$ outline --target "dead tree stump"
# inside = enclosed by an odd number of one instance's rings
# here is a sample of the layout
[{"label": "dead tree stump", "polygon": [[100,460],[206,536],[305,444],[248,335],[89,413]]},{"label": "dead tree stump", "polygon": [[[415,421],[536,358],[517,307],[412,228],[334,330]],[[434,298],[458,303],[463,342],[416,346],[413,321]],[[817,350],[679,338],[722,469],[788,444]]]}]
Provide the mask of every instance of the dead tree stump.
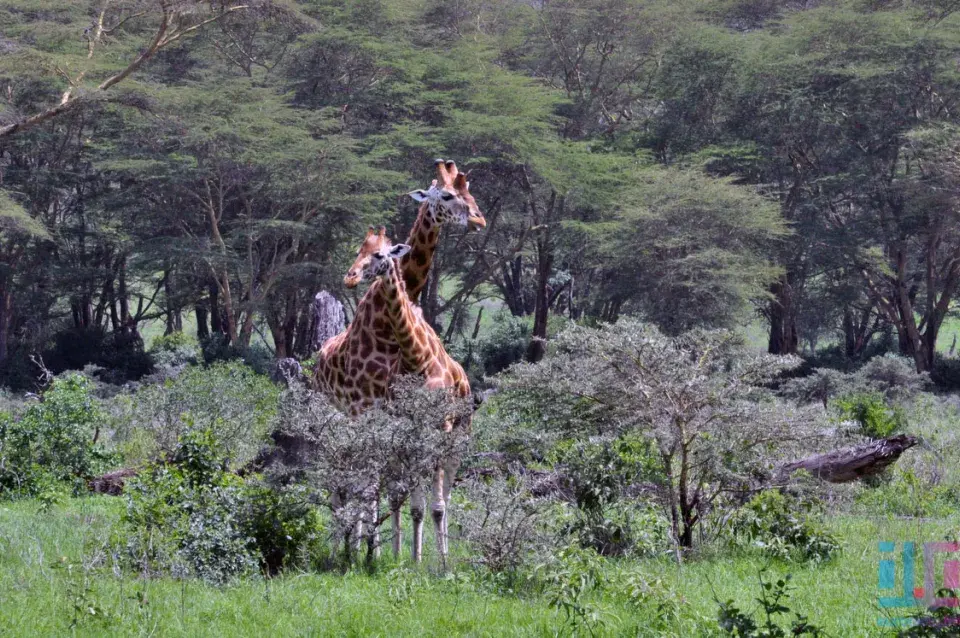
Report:
[{"label": "dead tree stump", "polygon": [[345,313],[342,304],[332,295],[324,290],[316,294],[312,307],[313,311],[313,335],[312,352],[318,351],[324,342],[342,332],[345,328]]}]

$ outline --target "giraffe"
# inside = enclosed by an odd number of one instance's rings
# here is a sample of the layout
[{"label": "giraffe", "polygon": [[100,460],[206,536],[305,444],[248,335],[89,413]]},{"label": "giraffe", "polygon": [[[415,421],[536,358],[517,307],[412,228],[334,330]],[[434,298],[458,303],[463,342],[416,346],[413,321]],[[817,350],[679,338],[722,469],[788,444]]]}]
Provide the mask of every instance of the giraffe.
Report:
[{"label": "giraffe", "polygon": [[[383,307],[383,300],[375,281],[361,300],[353,320],[346,330],[321,345],[312,387],[326,392],[340,408],[354,415],[387,396],[389,384],[401,370],[397,344],[378,316]],[[469,189],[470,184],[452,160],[435,159],[436,176],[428,190],[413,190],[409,196],[421,204],[407,243],[412,249],[401,258],[400,264],[409,297],[414,304],[425,286],[442,225],[452,223],[477,229],[486,227],[486,221]],[[370,226],[354,262],[343,279],[346,288],[355,288],[361,281],[364,268],[377,250],[389,241],[382,226],[378,233]]]},{"label": "giraffe", "polygon": [[[384,315],[386,301],[380,284],[374,283],[366,292],[358,305],[353,319],[344,331],[325,342],[319,351],[312,381],[313,389],[323,391],[341,409],[354,416],[388,396],[389,384],[398,373],[400,364],[399,349],[392,330]],[[382,226],[378,232],[370,226],[350,272],[363,269],[372,255],[391,243]]]},{"label": "giraffe", "polygon": [[[317,357],[317,364],[311,381],[313,389],[324,391],[342,409],[354,415],[388,396],[390,382],[403,370],[398,343],[382,317],[384,302],[379,282],[375,281],[361,300],[352,323],[345,331],[324,343]],[[439,159],[434,161],[436,176],[428,190],[418,189],[408,194],[421,204],[408,240],[411,250],[401,257],[401,266],[409,297],[414,303],[425,286],[442,225],[452,222],[475,229],[486,227],[486,221],[469,190],[469,182],[453,161]],[[387,242],[383,227],[377,234],[371,226],[360,248],[356,259],[344,278],[345,287],[354,288],[363,278],[363,272],[372,255]],[[399,554],[402,541],[400,530],[400,509],[402,502],[391,501],[391,515],[394,530],[393,549],[395,555]],[[423,507],[411,507],[415,521],[423,518]],[[415,549],[415,559],[419,559],[420,551]],[[448,490],[444,508],[450,499]],[[414,547],[420,546],[415,537]]]},{"label": "giraffe", "polygon": [[[439,337],[410,299],[399,260],[411,251],[410,245],[399,244],[395,246],[385,245],[372,254],[362,273],[362,279],[374,280],[374,285],[380,284],[386,303],[386,314],[395,333],[404,367],[424,377],[427,389],[449,388],[456,397],[470,397],[470,384],[463,367],[447,354]],[[439,554],[444,558],[447,553],[447,514],[453,481],[460,462],[459,458],[447,458],[437,468],[434,475],[431,510]],[[422,492],[419,488],[411,498],[411,511],[414,524],[412,548],[414,561],[420,561],[422,554],[422,529],[424,502]],[[399,508],[392,510],[395,552],[400,544],[400,529]],[[448,420],[444,428],[448,433],[456,425]],[[456,427],[470,427],[469,419],[465,419]]]},{"label": "giraffe", "polygon": [[[453,160],[434,159],[436,177],[427,190],[419,189],[410,192],[409,196],[421,204],[406,243],[412,249],[401,258],[400,264],[409,297],[414,303],[418,303],[420,294],[425,287],[442,226],[450,222],[478,230],[486,226],[486,221],[469,189],[470,184],[465,175],[459,171]],[[358,259],[344,278],[344,285],[351,289],[360,283],[365,262]]]},{"label": "giraffe", "polygon": [[[439,339],[406,293],[405,283],[401,278],[398,283],[385,280],[374,280],[358,305],[354,318],[346,330],[325,342],[317,358],[313,380],[313,389],[325,392],[340,409],[355,415],[387,398],[390,383],[403,371],[424,375],[427,387],[448,387],[452,384],[457,385],[457,393],[464,397],[471,392],[463,369],[446,354]],[[437,352],[437,359],[430,361],[430,368],[402,347],[407,341],[396,330],[390,311],[391,296],[402,295],[407,308],[431,337],[431,345]],[[450,459],[435,473],[432,509],[440,554],[445,556],[447,521],[445,513],[449,505],[450,483],[459,465],[459,460]],[[378,232],[369,229],[359,250],[355,265],[363,280],[375,279],[367,274],[372,263],[381,264],[383,255],[392,248],[382,226]],[[422,490],[418,488],[411,496],[411,515],[415,526],[411,550],[415,562],[422,558],[422,531],[425,506]],[[403,499],[393,492],[390,500],[394,554],[399,555],[402,542],[400,515]],[[369,540],[376,554],[378,549],[377,532],[373,531]],[[452,370],[452,374],[446,375],[437,369],[438,361]],[[360,542],[359,525],[354,534],[354,542]],[[404,245],[398,257],[408,253],[410,247]]]}]

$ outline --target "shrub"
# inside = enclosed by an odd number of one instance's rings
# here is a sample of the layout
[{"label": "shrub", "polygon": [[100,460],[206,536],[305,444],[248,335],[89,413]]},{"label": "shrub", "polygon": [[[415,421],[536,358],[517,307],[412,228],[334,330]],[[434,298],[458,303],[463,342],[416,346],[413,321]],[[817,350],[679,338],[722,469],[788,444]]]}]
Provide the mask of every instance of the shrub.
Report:
[{"label": "shrub", "polygon": [[754,496],[737,515],[732,526],[735,542],[760,549],[765,554],[784,561],[826,561],[841,549],[838,540],[823,528],[816,515],[811,502],[773,490],[767,490]]},{"label": "shrub", "polygon": [[676,337],[666,337],[653,326],[622,318],[618,323],[595,329],[572,325],[554,340],[552,350],[539,364],[517,363],[499,378],[498,405],[566,438],[641,436],[655,441],[661,477],[655,486],[660,503],[670,503],[671,526],[680,545],[692,549],[696,532],[709,509],[730,493],[743,488],[779,458],[794,453],[805,434],[812,431],[813,413],[775,401],[766,387],[780,374],[798,363],[797,359],[745,352],[741,337],[726,331],[696,331]]},{"label": "shrub", "polygon": [[937,354],[931,374],[932,380],[941,390],[954,391],[960,390],[960,357],[949,357]]},{"label": "shrub", "polygon": [[908,358],[891,354],[873,358],[855,374],[869,391],[880,393],[889,400],[898,402],[910,399],[930,386],[930,375],[926,373],[917,373],[914,362]]},{"label": "shrub", "polygon": [[194,576],[215,584],[221,584],[256,568],[256,562],[237,520],[239,480],[224,471],[225,463],[211,430],[190,430],[181,435],[175,448],[167,460],[151,463],[127,488],[127,509],[122,519],[122,540],[128,553],[141,571]]},{"label": "shrub", "polygon": [[633,498],[631,492],[652,481],[662,482],[662,476],[653,441],[635,436],[629,436],[602,443],[575,444],[560,453],[562,465],[566,467],[573,492],[576,512],[565,532],[574,536],[582,547],[591,548],[605,556],[648,555],[669,547],[669,523],[649,504]]},{"label": "shrub", "polygon": [[18,416],[0,413],[0,495],[36,495],[53,481],[70,483],[75,493],[83,490],[86,480],[105,468],[111,458],[98,443],[99,434],[103,421],[103,414],[99,402],[92,396],[90,381],[77,374],[71,374],[55,379],[40,401],[29,406]]},{"label": "shrub", "polygon": [[782,393],[786,396],[805,402],[820,402],[826,407],[831,400],[838,396],[859,394],[879,396],[883,400],[895,403],[912,399],[930,386],[930,376],[926,374],[918,374],[911,359],[891,354],[880,357],[875,357],[854,372],[846,373],[827,367],[816,369],[804,376],[787,380],[782,387]]},{"label": "shrub", "polygon": [[522,481],[509,481],[499,478],[489,481],[469,481],[462,487],[463,498],[456,503],[457,509],[455,518],[461,525],[463,538],[469,544],[476,562],[494,573],[515,574],[524,565],[544,546],[545,539],[544,520],[544,505],[531,495]]},{"label": "shrub", "polygon": [[528,319],[513,316],[505,312],[500,312],[495,316],[492,328],[488,334],[479,340],[476,350],[485,374],[492,375],[523,359],[530,340],[532,328]]},{"label": "shrub", "polygon": [[207,367],[190,366],[175,377],[160,384],[141,387],[133,396],[116,402],[116,442],[125,452],[129,464],[174,451],[180,436],[190,429],[210,430],[227,458],[235,465],[243,464],[254,456],[275,424],[279,389],[266,377],[258,374],[240,362],[220,362]]},{"label": "shrub", "polygon": [[14,343],[0,371],[0,387],[6,387],[15,391],[36,391],[43,377],[43,372],[34,360],[35,358],[36,350],[28,345]]},{"label": "shrub", "polygon": [[242,491],[235,487],[214,487],[210,489],[196,489],[186,492],[177,506],[183,509],[183,522],[185,527],[177,530],[178,542],[178,563],[172,571],[176,574],[176,567],[183,565],[187,567],[187,573],[212,584],[224,584],[238,577],[247,575],[257,569],[258,562],[253,550],[251,539],[247,537],[238,516],[242,501]]},{"label": "shrub", "polygon": [[244,484],[240,478],[228,472],[223,451],[210,430],[192,429],[181,435],[176,448],[165,461],[152,463],[128,486],[127,509],[122,519],[118,541],[138,568],[147,573],[169,573],[192,576],[214,584],[222,584],[259,569],[270,574],[295,564],[298,558],[310,555],[319,536],[317,512],[295,491],[281,492],[261,483]]},{"label": "shrub", "polygon": [[177,368],[191,364],[196,364],[200,358],[200,351],[197,342],[182,332],[174,332],[168,335],[157,336],[152,341],[148,352],[153,359],[157,367]]},{"label": "shrub", "polygon": [[[308,478],[319,498],[325,498],[330,506],[337,540],[349,535],[362,523],[367,542],[372,543],[370,520],[378,494],[386,495],[393,502],[402,503],[419,487],[429,484],[439,463],[462,457],[469,432],[466,427],[454,427],[450,433],[443,430],[447,421],[460,422],[469,414],[472,407],[468,401],[454,398],[444,389],[424,389],[422,378],[409,376],[395,381],[392,400],[381,407],[369,409],[355,419],[348,418],[319,393],[310,392],[297,383],[292,383],[280,401],[280,425],[274,437],[278,445],[267,457],[269,475],[278,482]],[[352,539],[345,545],[348,562],[352,559]]]},{"label": "shrub", "polygon": [[905,430],[907,425],[905,411],[898,405],[889,405],[883,395],[876,393],[860,393],[841,397],[835,400],[834,404],[838,410],[842,419],[852,421],[858,424],[860,433],[865,436],[875,439],[880,439],[888,437],[897,432]]},{"label": "shrub", "polygon": [[781,389],[783,395],[804,403],[817,402],[827,407],[830,399],[841,393],[843,389],[848,386],[847,375],[830,368],[820,368],[805,376],[786,380]]},{"label": "shrub", "polygon": [[581,547],[593,549],[603,556],[650,556],[665,552],[670,546],[670,525],[659,510],[650,504],[642,502],[609,503],[597,509],[585,511],[579,510],[571,523],[566,527],[565,532],[574,536]]},{"label": "shrub", "polygon": [[759,623],[749,614],[743,612],[730,600],[723,602],[718,601],[719,606],[718,621],[721,629],[726,635],[738,638],[773,638],[791,636],[810,636],[814,638],[824,635],[823,630],[809,622],[807,618],[797,613],[787,629],[782,628],[780,618],[792,612],[787,603],[790,596],[789,582],[791,578],[789,574],[775,581],[764,579],[764,571],[759,574],[760,586],[760,593],[756,600],[762,613]]},{"label": "shrub", "polygon": [[956,484],[937,483],[919,475],[911,469],[898,468],[889,481],[869,489],[865,489],[857,495],[856,502],[868,512],[887,515],[918,517],[945,517],[955,512],[960,504],[960,496]]},{"label": "shrub", "polygon": [[271,575],[287,568],[304,567],[319,560],[319,555],[324,549],[322,527],[317,509],[309,501],[307,492],[303,487],[278,488],[263,484],[250,484],[245,487],[239,507],[238,516],[241,527],[249,538],[259,558],[261,569]]},{"label": "shrub", "polygon": [[230,343],[226,335],[219,333],[215,333],[200,343],[203,360],[207,364],[226,362],[241,361],[258,373],[265,375],[269,374],[274,357],[263,345],[256,344],[245,347],[239,347]]},{"label": "shrub", "polygon": [[561,550],[553,560],[542,567],[550,607],[562,612],[565,625],[570,629],[572,635],[595,634],[597,629],[602,629],[606,622],[600,608],[587,598],[592,594],[601,589],[604,584],[602,565],[596,554],[576,547],[569,547]]}]

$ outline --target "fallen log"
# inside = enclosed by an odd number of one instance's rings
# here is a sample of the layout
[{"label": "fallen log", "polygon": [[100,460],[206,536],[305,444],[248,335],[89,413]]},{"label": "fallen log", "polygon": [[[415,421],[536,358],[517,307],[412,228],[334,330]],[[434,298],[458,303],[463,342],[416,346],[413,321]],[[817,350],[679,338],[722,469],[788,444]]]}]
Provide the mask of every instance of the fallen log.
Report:
[{"label": "fallen log", "polygon": [[898,460],[903,452],[917,444],[917,438],[905,434],[901,434],[851,448],[846,448],[812,456],[781,466],[776,474],[784,481],[791,474],[799,470],[805,470],[817,478],[832,483],[844,483],[879,474]]}]

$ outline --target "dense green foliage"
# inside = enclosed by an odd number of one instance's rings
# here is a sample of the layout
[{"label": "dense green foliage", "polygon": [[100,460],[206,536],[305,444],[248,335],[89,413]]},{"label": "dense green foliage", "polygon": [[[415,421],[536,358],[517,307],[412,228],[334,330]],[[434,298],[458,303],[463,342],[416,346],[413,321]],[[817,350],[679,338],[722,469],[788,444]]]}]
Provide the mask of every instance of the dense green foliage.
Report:
[{"label": "dense green foliage", "polygon": [[[876,540],[956,539],[960,457],[956,298],[960,291],[960,71],[960,4],[940,0],[788,2],[745,0],[461,0],[9,0],[0,6],[0,548],[0,632],[102,634],[594,635],[707,636],[876,635]],[[457,160],[488,223],[480,232],[444,228],[419,308],[470,375],[477,404],[425,389],[414,375],[395,380],[390,400],[354,418],[278,371],[315,357],[314,294],[326,288],[354,315],[359,297],[340,284],[367,224],[385,225],[394,241],[404,239],[417,211],[406,191],[428,185],[436,157]],[[406,501],[453,457],[461,464],[451,507],[450,556],[439,557],[426,541],[428,570],[413,569],[374,551],[390,545],[385,504]],[[873,445],[897,433],[917,442],[875,477],[838,486],[790,472],[790,461],[846,447]],[[921,622],[905,635],[936,635],[943,610],[917,610]],[[87,486],[124,492],[113,504],[81,496]]]},{"label": "dense green foliage", "polygon": [[[516,344],[477,341],[478,300],[501,307],[520,323],[502,325],[537,360],[552,316],[611,321],[623,314],[642,315],[667,333],[738,325],[758,308],[767,322],[770,352],[813,354],[827,342],[841,368],[860,364],[885,336],[921,370],[933,370],[960,283],[958,226],[950,196],[956,182],[957,17],[949,4],[846,2],[777,5],[751,2],[488,2],[267,0],[245,3],[73,2],[60,7],[40,0],[15,0],[0,10],[0,76],[8,92],[0,111],[0,354],[5,383],[29,388],[38,376],[31,354],[43,353],[53,371],[93,364],[113,369],[108,381],[134,380],[151,369],[137,332],[159,323],[165,333],[194,328],[207,360],[250,355],[252,344],[279,356],[311,357],[310,301],[324,287],[353,307],[338,282],[367,223],[386,223],[397,238],[409,229],[415,207],[399,195],[428,181],[433,157],[454,157],[467,169],[488,225],[481,234],[445,233],[422,303],[425,315],[477,374],[495,372],[516,357]],[[155,51],[150,40],[166,23],[171,29]]]},{"label": "dense green foliage", "polygon": [[188,366],[180,373],[159,383],[145,384],[129,395],[120,395],[111,404],[112,420],[115,425],[114,442],[131,463],[173,451],[180,435],[193,429],[210,430],[233,467],[238,467],[252,458],[266,440],[275,423],[280,390],[269,380],[241,362],[218,362],[209,366]]},{"label": "dense green foliage", "polygon": [[816,511],[816,504],[778,491],[770,490],[754,496],[738,514],[733,524],[735,534],[741,541],[758,548],[767,555],[781,560],[820,561],[828,560],[840,550],[839,541],[824,529]]},{"label": "dense green foliage", "polygon": [[890,407],[881,395],[871,394],[857,394],[839,397],[835,403],[842,417],[856,422],[862,434],[875,439],[885,438],[906,428],[905,418],[902,408],[896,405]]},{"label": "dense green foliage", "polygon": [[98,440],[105,416],[99,401],[92,395],[89,381],[78,375],[69,375],[55,380],[39,401],[30,404],[19,414],[0,412],[0,497],[23,497],[36,496],[45,489],[55,488],[57,482],[66,482],[75,492],[85,491],[85,481],[107,466],[110,457]]},{"label": "dense green foliage", "polygon": [[227,463],[222,449],[211,431],[195,429],[183,434],[169,457],[149,465],[131,486],[117,541],[135,568],[146,575],[155,572],[183,576],[190,575],[215,584],[221,584],[258,570],[273,574],[283,568],[308,565],[321,533],[317,512],[295,491],[279,491],[243,481],[226,471]]}]

